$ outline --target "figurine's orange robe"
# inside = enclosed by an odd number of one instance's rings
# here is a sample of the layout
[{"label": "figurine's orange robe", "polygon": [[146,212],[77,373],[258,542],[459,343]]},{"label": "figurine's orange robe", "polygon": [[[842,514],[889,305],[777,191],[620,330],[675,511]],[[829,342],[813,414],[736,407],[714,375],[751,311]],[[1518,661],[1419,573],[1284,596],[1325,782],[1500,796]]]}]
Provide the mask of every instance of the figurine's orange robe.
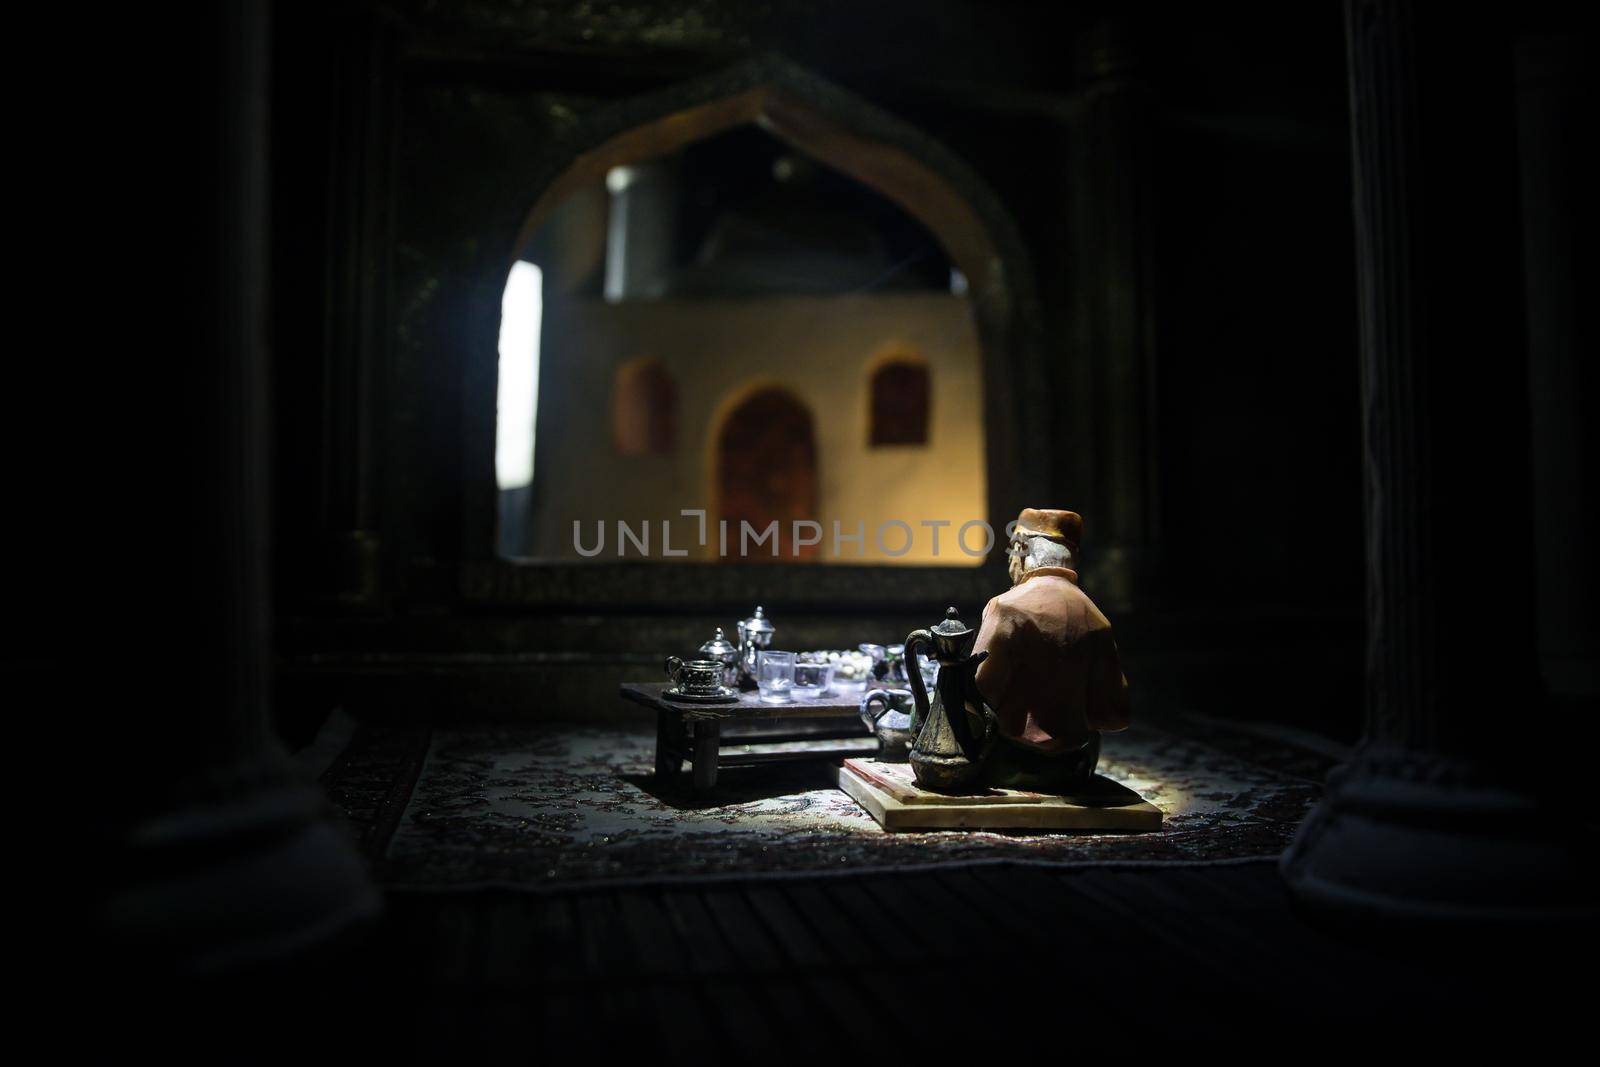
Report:
[{"label": "figurine's orange robe", "polygon": [[1076,572],[1063,567],[1041,567],[1028,572],[1022,581],[987,604],[973,651],[990,653],[975,673],[979,690],[998,716],[1002,735],[1047,751],[1079,747],[1092,731],[1117,731],[1130,724],[1128,689],[1109,622],[1076,583]]}]

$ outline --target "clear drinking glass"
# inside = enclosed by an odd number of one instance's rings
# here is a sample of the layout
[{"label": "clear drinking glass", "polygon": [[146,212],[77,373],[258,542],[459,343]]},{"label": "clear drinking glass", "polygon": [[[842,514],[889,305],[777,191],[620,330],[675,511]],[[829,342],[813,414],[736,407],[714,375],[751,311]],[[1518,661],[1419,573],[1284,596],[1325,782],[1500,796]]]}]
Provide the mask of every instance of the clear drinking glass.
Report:
[{"label": "clear drinking glass", "polygon": [[812,698],[824,696],[829,692],[833,668],[831,663],[805,662],[796,662],[794,666],[794,682],[793,695],[797,697]]},{"label": "clear drinking glass", "polygon": [[904,687],[910,683],[906,668],[903,644],[894,644],[885,647],[885,658],[889,665],[882,680],[895,687]]},{"label": "clear drinking glass", "polygon": [[846,696],[862,693],[873,675],[873,662],[870,652],[848,651],[821,653],[817,658],[827,661],[833,670],[829,686],[833,692]]},{"label": "clear drinking glass", "polygon": [[791,692],[795,684],[795,657],[794,652],[761,650],[758,657],[757,678],[761,701],[769,703],[783,703],[792,701]]}]

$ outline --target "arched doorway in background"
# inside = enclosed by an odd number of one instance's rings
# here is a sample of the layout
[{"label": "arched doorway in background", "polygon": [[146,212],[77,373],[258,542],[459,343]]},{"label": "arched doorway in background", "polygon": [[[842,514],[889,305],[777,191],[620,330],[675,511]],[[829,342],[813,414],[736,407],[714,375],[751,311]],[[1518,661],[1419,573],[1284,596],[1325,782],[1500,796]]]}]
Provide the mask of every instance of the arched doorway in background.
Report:
[{"label": "arched doorway in background", "polygon": [[[718,516],[728,522],[728,559],[754,562],[819,559],[821,545],[803,545],[795,556],[793,545],[793,520],[816,520],[818,484],[814,428],[811,415],[792,393],[777,387],[765,387],[748,396],[725,416],[716,437],[716,485]],[[759,536],[774,521],[778,522],[777,555],[773,556],[770,542],[757,547],[752,543],[748,556],[740,557],[742,522],[748,522]]]}]

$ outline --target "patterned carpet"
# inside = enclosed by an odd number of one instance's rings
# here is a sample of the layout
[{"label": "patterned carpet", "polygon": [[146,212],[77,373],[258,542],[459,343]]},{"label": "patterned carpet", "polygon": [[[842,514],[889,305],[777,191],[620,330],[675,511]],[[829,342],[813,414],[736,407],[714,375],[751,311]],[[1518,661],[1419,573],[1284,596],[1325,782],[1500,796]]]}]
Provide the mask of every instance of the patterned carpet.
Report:
[{"label": "patterned carpet", "polygon": [[1162,831],[1143,834],[1002,833],[963,831],[888,834],[833,784],[837,770],[829,764],[790,764],[726,770],[709,798],[692,795],[685,784],[662,789],[653,778],[653,736],[619,730],[574,727],[425,731],[364,726],[322,780],[345,812],[382,880],[391,886],[446,887],[493,884],[523,887],[764,874],[870,870],[995,860],[1053,865],[1210,863],[1276,856],[1317,796],[1327,761],[1291,747],[1210,727],[1175,733],[1143,725],[1107,739],[1100,771],[1140,792],[1167,815]]}]

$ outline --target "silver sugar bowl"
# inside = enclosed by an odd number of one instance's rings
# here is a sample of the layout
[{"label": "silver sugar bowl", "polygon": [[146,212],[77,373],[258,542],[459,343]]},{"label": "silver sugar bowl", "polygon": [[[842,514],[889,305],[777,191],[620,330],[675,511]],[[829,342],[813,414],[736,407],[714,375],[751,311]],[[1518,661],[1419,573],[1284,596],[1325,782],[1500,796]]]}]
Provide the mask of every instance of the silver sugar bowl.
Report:
[{"label": "silver sugar bowl", "polygon": [[718,661],[723,665],[722,682],[723,686],[736,688],[739,684],[740,649],[727,640],[722,629],[718,626],[713,637],[698,648],[697,653],[698,659]]}]

